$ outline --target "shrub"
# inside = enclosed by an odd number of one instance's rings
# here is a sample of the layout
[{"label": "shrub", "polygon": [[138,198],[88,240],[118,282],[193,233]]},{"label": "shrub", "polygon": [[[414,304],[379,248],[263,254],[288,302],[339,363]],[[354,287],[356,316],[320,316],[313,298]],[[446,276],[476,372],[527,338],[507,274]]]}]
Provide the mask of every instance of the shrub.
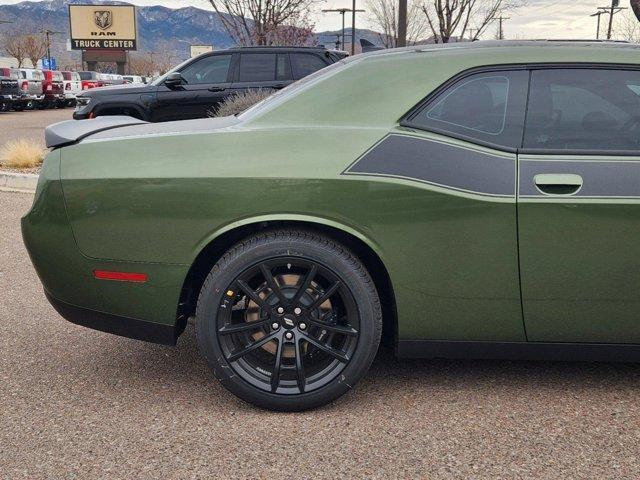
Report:
[{"label": "shrub", "polygon": [[240,113],[271,95],[275,91],[272,89],[251,89],[244,92],[234,94],[226,98],[216,109],[209,113],[212,116],[219,117],[235,115]]},{"label": "shrub", "polygon": [[11,168],[23,169],[36,167],[41,165],[46,152],[42,145],[33,140],[25,139],[19,139],[19,140],[7,142],[4,147],[0,158],[3,158],[3,166]]}]

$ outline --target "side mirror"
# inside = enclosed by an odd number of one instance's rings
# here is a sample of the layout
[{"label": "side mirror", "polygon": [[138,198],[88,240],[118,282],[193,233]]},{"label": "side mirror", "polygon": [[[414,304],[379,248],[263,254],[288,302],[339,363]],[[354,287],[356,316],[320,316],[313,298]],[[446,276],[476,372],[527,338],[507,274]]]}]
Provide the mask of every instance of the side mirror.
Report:
[{"label": "side mirror", "polygon": [[179,72],[175,72],[168,75],[164,82],[165,86],[169,88],[174,88],[182,85],[186,83],[182,76]]}]

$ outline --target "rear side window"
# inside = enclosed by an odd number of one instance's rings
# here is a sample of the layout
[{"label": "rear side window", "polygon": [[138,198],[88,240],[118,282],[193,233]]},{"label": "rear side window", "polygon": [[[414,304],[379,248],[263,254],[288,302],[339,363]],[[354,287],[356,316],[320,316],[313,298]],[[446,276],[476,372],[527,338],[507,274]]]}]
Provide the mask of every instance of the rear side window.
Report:
[{"label": "rear side window", "polygon": [[321,58],[315,54],[303,53],[292,53],[290,55],[293,73],[295,79],[299,79],[311,74],[327,66],[327,63]]},{"label": "rear side window", "polygon": [[598,69],[551,69],[532,71],[531,86],[524,141],[524,148],[540,150],[577,151],[583,150],[596,151],[637,150],[640,146],[640,71],[634,71]]},{"label": "rear side window", "polygon": [[276,54],[260,53],[251,54],[245,53],[240,56],[239,78],[239,82],[255,82],[272,81],[276,80],[276,72],[277,68],[276,61]]},{"label": "rear side window", "polygon": [[498,71],[478,73],[461,79],[430,100],[421,108],[415,112],[403,123],[413,127],[450,135],[477,142],[518,149],[522,140],[528,77],[527,71]]}]

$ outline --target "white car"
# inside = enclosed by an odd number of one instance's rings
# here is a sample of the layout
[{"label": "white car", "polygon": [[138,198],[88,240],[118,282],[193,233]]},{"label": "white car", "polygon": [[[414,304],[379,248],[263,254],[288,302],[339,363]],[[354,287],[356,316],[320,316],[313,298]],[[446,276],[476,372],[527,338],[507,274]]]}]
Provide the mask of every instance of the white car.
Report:
[{"label": "white car", "polygon": [[131,84],[143,84],[145,83],[143,77],[135,75],[127,75],[123,76],[124,81]]},{"label": "white car", "polygon": [[67,71],[62,71],[64,87],[65,101],[68,106],[75,106],[76,101],[76,97],[82,92],[82,81],[79,73],[75,72]]}]

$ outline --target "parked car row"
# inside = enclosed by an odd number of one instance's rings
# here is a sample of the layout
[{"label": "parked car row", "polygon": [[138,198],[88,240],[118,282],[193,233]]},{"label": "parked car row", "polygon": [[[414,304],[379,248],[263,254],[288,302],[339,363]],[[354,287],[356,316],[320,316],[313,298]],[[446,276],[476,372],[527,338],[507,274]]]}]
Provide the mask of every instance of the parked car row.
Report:
[{"label": "parked car row", "polygon": [[145,83],[145,78],[138,76],[126,76],[88,71],[81,72],[0,67],[0,111],[34,109],[57,108],[72,107],[76,105],[77,96],[86,90],[111,85],[121,85],[127,83]]}]

